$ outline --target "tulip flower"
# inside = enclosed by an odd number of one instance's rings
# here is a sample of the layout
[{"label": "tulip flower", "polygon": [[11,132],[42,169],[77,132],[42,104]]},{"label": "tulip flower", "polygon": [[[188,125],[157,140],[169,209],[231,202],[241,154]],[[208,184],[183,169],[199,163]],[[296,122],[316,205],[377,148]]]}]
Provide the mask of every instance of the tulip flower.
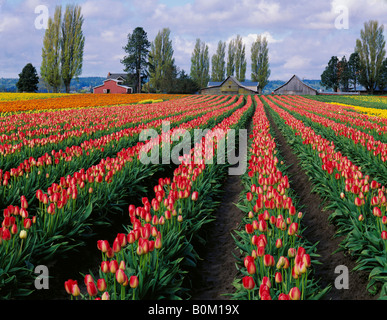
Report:
[{"label": "tulip flower", "polygon": [[382,231],[381,236],[381,237],[383,240],[387,240],[387,231]]},{"label": "tulip flower", "polygon": [[102,294],[101,299],[102,300],[110,300],[110,296],[108,292],[106,291]]},{"label": "tulip flower", "polygon": [[139,283],[139,280],[137,276],[132,275],[130,278],[130,279],[129,283],[130,287],[134,289],[138,287]]},{"label": "tulip flower", "polygon": [[86,288],[87,286],[87,291],[90,297],[92,297],[96,296],[98,292],[97,289],[96,285],[95,285],[94,281],[89,281],[88,283],[87,281]]},{"label": "tulip flower", "polygon": [[106,282],[104,278],[99,278],[97,281],[97,287],[100,292],[102,292],[106,290],[107,286]]},{"label": "tulip flower", "polygon": [[301,293],[298,287],[292,287],[289,292],[289,294],[288,294],[291,300],[300,300]]},{"label": "tulip flower", "polygon": [[256,272],[256,266],[254,261],[249,261],[247,264],[247,272],[251,275],[255,274]]},{"label": "tulip flower", "polygon": [[278,300],[290,300],[290,299],[289,295],[282,293],[278,296]]}]

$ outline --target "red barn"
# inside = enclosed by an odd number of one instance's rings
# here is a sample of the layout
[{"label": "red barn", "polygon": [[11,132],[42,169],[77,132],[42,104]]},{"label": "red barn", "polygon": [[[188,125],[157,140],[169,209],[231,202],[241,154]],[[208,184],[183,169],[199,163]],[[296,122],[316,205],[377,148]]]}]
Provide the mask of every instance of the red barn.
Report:
[{"label": "red barn", "polygon": [[98,94],[106,93],[121,94],[133,93],[133,88],[130,87],[123,84],[125,80],[127,75],[125,74],[112,74],[109,72],[107,77],[103,84],[95,87],[93,89],[93,93]]}]

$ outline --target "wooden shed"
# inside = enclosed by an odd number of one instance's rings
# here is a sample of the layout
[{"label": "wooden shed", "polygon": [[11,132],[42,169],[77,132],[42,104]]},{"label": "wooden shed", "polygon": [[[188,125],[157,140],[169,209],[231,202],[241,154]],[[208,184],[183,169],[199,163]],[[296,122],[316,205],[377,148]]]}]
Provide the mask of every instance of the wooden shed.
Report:
[{"label": "wooden shed", "polygon": [[222,82],[214,84],[209,83],[208,87],[200,89],[200,94],[257,94],[257,83],[253,83],[249,82],[247,83],[243,83],[239,82],[234,76],[229,76]]},{"label": "wooden shed", "polygon": [[290,80],[273,91],[274,94],[295,95],[317,95],[317,90],[309,86],[303,82],[295,75],[293,75],[290,79]]}]

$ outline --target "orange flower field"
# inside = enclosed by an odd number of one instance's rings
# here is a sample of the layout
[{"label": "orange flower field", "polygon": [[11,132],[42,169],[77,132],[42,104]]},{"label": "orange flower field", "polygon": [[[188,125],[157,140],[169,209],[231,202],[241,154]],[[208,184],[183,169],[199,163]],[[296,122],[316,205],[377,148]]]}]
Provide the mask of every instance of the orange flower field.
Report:
[{"label": "orange flower field", "polygon": [[[41,99],[42,98],[34,99],[30,96],[29,99],[23,100],[25,99],[6,101],[0,101],[0,113],[9,112],[23,112],[27,111],[52,110],[78,108],[84,108],[104,106],[137,103],[141,101],[150,99],[155,100],[168,100],[182,97],[183,95],[153,94],[108,94],[70,94],[57,97],[52,97]],[[23,94],[17,94],[16,92],[15,96],[23,97]],[[39,98],[39,93],[35,95]]]}]

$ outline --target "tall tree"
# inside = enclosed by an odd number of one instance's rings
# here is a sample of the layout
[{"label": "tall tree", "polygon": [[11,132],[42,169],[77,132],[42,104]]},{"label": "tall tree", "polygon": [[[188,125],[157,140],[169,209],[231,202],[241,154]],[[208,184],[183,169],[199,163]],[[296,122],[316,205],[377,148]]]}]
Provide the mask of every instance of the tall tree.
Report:
[{"label": "tall tree", "polygon": [[226,67],[225,57],[226,53],[226,43],[219,40],[216,53],[212,56],[212,70],[211,75],[212,81],[220,82],[224,80],[225,79]]},{"label": "tall tree", "polygon": [[195,83],[201,88],[206,87],[210,78],[209,72],[210,66],[208,45],[207,45],[199,39],[196,39],[195,46],[191,58],[191,69],[190,76]]},{"label": "tall tree", "polygon": [[235,60],[236,48],[235,39],[231,39],[228,45],[227,68],[226,71],[227,72],[227,76],[234,76],[235,68]]},{"label": "tall tree", "polygon": [[245,46],[243,43],[242,37],[238,34],[235,40],[235,75],[237,79],[237,80],[242,82],[245,80],[246,74],[246,65],[247,65],[245,53]]},{"label": "tall tree", "polygon": [[58,92],[61,84],[60,56],[61,48],[61,34],[60,30],[61,22],[61,16],[62,10],[61,6],[56,6],[54,16],[54,18],[49,17],[48,22],[47,28],[44,35],[42,53],[42,61],[40,70],[40,74],[44,81],[52,88],[53,92]]},{"label": "tall tree", "polygon": [[251,77],[252,81],[258,82],[258,92],[261,93],[266,85],[269,83],[269,77],[271,73],[269,66],[268,43],[266,37],[262,37],[261,35],[258,35],[257,38],[252,45],[251,50],[251,72],[252,70]]},{"label": "tall tree", "polygon": [[385,42],[383,33],[384,29],[383,23],[380,27],[376,20],[371,20],[364,23],[364,28],[360,34],[360,39],[356,40],[355,52],[359,53],[360,67],[360,74],[359,83],[363,85],[372,95],[378,84],[381,67],[386,54],[385,47]]},{"label": "tall tree", "polygon": [[379,88],[383,93],[387,86],[387,59],[386,57],[383,61],[380,72],[379,83]]},{"label": "tall tree", "polygon": [[341,57],[343,58],[338,62],[337,68],[338,66],[338,71],[339,85],[341,89],[341,91],[346,92],[350,91],[349,90],[349,86],[350,72],[348,64],[348,62],[345,56]]},{"label": "tall tree", "polygon": [[151,45],[151,49],[149,55],[150,73],[149,85],[157,92],[167,92],[172,90],[173,84],[176,79],[177,75],[177,71],[175,65],[175,61],[173,57],[173,53],[172,40],[170,40],[170,30],[167,28],[160,30]]},{"label": "tall tree", "polygon": [[16,82],[16,86],[19,92],[36,92],[38,89],[39,78],[37,74],[36,68],[30,63],[28,63],[22,70],[22,71],[19,75],[19,79],[17,83]]},{"label": "tall tree", "polygon": [[123,48],[127,54],[121,61],[125,66],[124,71],[128,73],[128,78],[133,79],[137,94],[141,92],[141,84],[144,82],[145,78],[149,76],[149,61],[148,63],[149,48],[152,44],[148,41],[147,34],[142,27],[136,27],[133,32],[134,33],[129,33],[127,37],[128,41],[127,45]]},{"label": "tall tree", "polygon": [[321,76],[321,85],[327,88],[331,88],[336,92],[337,92],[339,87],[339,83],[338,64],[339,60],[336,56],[332,56],[328,63],[328,65],[325,69]]},{"label": "tall tree", "polygon": [[83,57],[85,38],[82,31],[82,27],[84,20],[82,15],[80,6],[68,5],[67,4],[62,23],[61,52],[61,75],[65,87],[66,93],[70,93],[70,85],[71,81],[75,76],[76,80],[81,73],[82,73]]},{"label": "tall tree", "polygon": [[352,85],[353,85],[353,90],[356,91],[356,87],[359,81],[360,67],[360,63],[359,54],[356,52],[355,52],[351,54],[348,61],[349,75],[349,84]]}]

